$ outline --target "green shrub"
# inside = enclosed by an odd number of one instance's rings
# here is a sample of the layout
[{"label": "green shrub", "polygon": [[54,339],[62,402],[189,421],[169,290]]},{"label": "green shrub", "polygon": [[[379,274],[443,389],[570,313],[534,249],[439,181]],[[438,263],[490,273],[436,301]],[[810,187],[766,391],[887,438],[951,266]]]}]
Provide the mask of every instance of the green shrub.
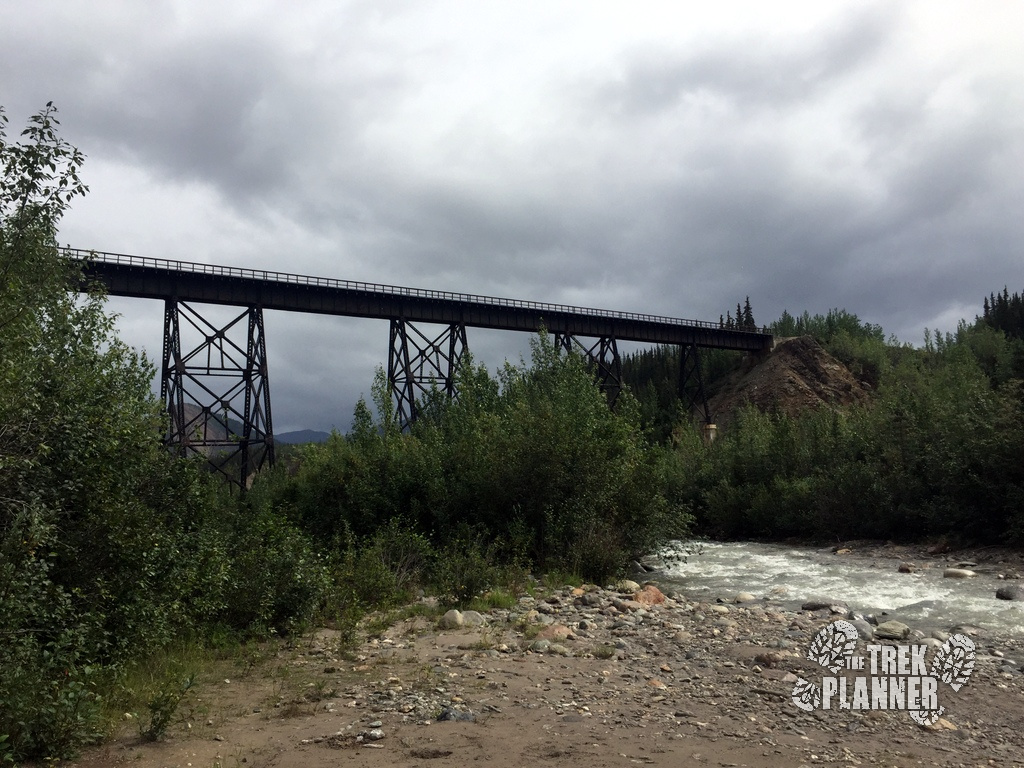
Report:
[{"label": "green shrub", "polygon": [[500,570],[491,560],[477,535],[465,531],[461,536],[438,550],[435,556],[432,569],[432,579],[439,602],[442,606],[464,608],[498,583],[500,576]]},{"label": "green shrub", "polygon": [[228,518],[226,569],[223,588],[223,607],[217,617],[218,621],[236,630],[265,631],[288,634],[307,625],[321,610],[330,588],[329,570],[325,559],[315,551],[304,534],[285,518],[271,511],[244,507]]},{"label": "green shrub", "polygon": [[76,615],[70,594],[51,579],[55,530],[39,509],[28,508],[14,513],[0,539],[0,615],[5,618],[0,634],[0,755],[13,761],[32,756],[63,758],[73,757],[80,745],[96,741],[100,735],[99,709],[94,687],[96,669],[87,661],[96,655],[98,636],[88,617]]}]

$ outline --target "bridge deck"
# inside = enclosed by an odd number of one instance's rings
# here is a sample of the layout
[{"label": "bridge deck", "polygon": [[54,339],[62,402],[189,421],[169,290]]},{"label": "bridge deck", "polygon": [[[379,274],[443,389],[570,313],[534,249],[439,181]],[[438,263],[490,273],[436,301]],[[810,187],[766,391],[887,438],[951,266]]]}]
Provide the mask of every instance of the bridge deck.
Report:
[{"label": "bridge deck", "polygon": [[402,318],[409,321],[446,324],[460,323],[470,327],[536,332],[544,328],[554,333],[663,344],[677,344],[755,352],[767,351],[772,345],[772,335],[761,331],[726,329],[715,323],[648,315],[341,280],[72,249],[65,250],[67,257],[82,261],[87,279],[102,281],[110,295],[158,299],[175,298],[182,301],[243,306],[260,306],[267,309],[383,319]]}]

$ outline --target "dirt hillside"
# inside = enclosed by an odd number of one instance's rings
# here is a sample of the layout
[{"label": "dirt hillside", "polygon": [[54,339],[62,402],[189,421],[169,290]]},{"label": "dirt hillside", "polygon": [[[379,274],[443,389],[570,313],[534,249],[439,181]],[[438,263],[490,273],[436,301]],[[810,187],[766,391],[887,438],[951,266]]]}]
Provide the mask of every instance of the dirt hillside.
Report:
[{"label": "dirt hillside", "polygon": [[867,401],[868,391],[864,384],[855,378],[848,368],[823,349],[812,337],[802,336],[778,340],[771,354],[764,360],[745,367],[728,376],[721,388],[709,399],[709,407],[712,417],[720,426],[729,422],[733,416],[744,404],[749,403],[764,411],[776,409],[791,415],[813,408],[846,406]]}]

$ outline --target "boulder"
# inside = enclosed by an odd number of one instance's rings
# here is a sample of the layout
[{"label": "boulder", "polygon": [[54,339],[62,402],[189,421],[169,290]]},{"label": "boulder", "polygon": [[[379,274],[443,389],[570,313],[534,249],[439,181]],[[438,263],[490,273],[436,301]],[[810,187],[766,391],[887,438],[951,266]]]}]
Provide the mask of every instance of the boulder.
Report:
[{"label": "boulder", "polygon": [[613,599],[612,604],[618,611],[625,613],[634,612],[640,610],[643,606],[637,601],[630,599],[629,600]]},{"label": "boulder", "polygon": [[614,588],[617,592],[625,594],[628,593],[635,593],[641,589],[641,585],[634,581],[626,579],[623,579],[616,584]]},{"label": "boulder", "polygon": [[737,594],[733,601],[736,603],[742,603],[753,602],[757,600],[756,596],[751,593],[747,592],[742,592]]},{"label": "boulder", "polygon": [[996,592],[996,596],[998,599],[1011,601],[1024,601],[1024,587],[1016,585],[1007,585],[999,588]]},{"label": "boulder", "polygon": [[462,626],[469,627],[478,627],[482,626],[487,622],[483,615],[476,611],[469,610],[462,612]]},{"label": "boulder", "polygon": [[562,641],[572,637],[572,631],[566,626],[559,624],[553,624],[542,629],[535,638],[539,640],[558,641]]},{"label": "boulder", "polygon": [[875,638],[884,639],[905,640],[910,634],[910,626],[897,621],[887,621],[878,625],[874,630]]},{"label": "boulder", "polygon": [[866,620],[858,618],[859,619],[853,619],[851,622],[856,629],[860,638],[865,640],[869,640],[873,639],[874,628]]},{"label": "boulder", "polygon": [[663,604],[666,599],[665,595],[654,585],[647,585],[633,594],[633,601],[643,606],[650,606]]},{"label": "boulder", "polygon": [[439,621],[439,625],[441,629],[453,629],[462,627],[464,624],[463,614],[459,611],[455,609],[451,609],[444,614]]}]

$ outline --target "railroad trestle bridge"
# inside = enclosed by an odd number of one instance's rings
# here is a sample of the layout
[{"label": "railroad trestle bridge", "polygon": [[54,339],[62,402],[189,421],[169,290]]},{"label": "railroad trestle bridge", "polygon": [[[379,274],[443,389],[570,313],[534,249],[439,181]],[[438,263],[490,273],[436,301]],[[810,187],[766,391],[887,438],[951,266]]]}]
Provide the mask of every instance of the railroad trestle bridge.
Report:
[{"label": "railroad trestle bridge", "polygon": [[[418,401],[433,387],[454,396],[456,371],[467,346],[467,327],[529,332],[549,331],[558,346],[579,351],[590,363],[612,407],[622,387],[618,342],[626,341],[679,346],[680,352],[678,391],[685,404],[708,422],[709,418],[699,362],[699,348],[712,348],[761,353],[771,350],[772,334],[759,330],[727,328],[718,323],[326,278],[65,248],[65,256],[83,263],[83,290],[92,281],[103,283],[109,295],[162,300],[164,304],[163,352],[161,362],[161,398],[171,419],[166,442],[181,455],[218,453],[218,465],[233,482],[245,486],[252,474],[275,458],[263,313],[264,309],[381,319],[390,321],[387,379],[401,427],[406,429],[417,417]],[[229,305],[241,309],[227,324],[210,322],[195,305]]]}]

